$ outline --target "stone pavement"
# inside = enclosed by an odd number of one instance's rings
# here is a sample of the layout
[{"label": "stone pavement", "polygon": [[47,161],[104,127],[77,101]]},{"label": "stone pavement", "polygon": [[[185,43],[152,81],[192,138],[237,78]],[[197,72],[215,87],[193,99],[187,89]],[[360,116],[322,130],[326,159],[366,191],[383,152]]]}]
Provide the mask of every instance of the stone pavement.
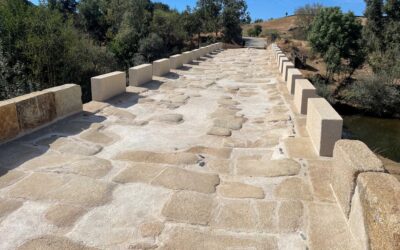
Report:
[{"label": "stone pavement", "polygon": [[334,198],[329,185],[331,159],[316,157],[305,130],[305,117],[297,115],[292,111],[293,103],[279,77],[269,50],[239,49],[223,51],[188,65],[141,87],[128,87],[128,92],[105,103],[93,102],[85,105],[83,112],[0,147],[0,249],[356,249],[344,218]]}]

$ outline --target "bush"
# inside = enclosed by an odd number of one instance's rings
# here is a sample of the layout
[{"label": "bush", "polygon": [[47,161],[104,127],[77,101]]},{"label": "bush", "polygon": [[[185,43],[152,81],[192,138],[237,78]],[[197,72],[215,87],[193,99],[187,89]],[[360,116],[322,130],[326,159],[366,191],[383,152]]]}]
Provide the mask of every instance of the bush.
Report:
[{"label": "bush", "polygon": [[376,75],[374,76],[359,80],[343,90],[341,94],[344,100],[354,106],[370,114],[381,116],[392,116],[400,113],[400,86],[395,84],[389,79],[385,76],[380,76]]},{"label": "bush", "polygon": [[263,30],[262,35],[260,36],[265,37],[267,38],[269,42],[274,42],[280,38],[280,35],[278,31],[276,30]]},{"label": "bush", "polygon": [[255,27],[249,29],[247,32],[248,35],[252,37],[256,37],[260,36],[260,35],[262,32],[262,26],[258,25],[253,26]]},{"label": "bush", "polygon": [[311,76],[310,80],[316,89],[318,95],[324,98],[330,103],[332,104],[332,105],[336,103],[336,99],[334,97],[334,93],[333,86],[329,84],[329,82],[324,78],[320,75],[316,75],[312,77]]}]

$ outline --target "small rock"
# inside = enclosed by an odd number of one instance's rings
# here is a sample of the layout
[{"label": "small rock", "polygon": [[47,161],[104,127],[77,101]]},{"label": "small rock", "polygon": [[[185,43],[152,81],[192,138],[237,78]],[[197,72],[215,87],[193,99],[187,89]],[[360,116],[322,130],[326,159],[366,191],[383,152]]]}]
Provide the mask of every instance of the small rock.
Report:
[{"label": "small rock", "polygon": [[158,221],[153,221],[155,222],[148,222],[144,223],[139,226],[139,231],[142,237],[155,237],[160,235],[164,228],[164,224],[162,222]]},{"label": "small rock", "polygon": [[229,183],[225,183],[218,186],[218,193],[225,197],[230,198],[248,198],[263,199],[265,196],[263,189],[255,186],[249,185],[242,183],[235,182],[231,182]]},{"label": "small rock", "polygon": [[166,115],[162,115],[154,117],[153,118],[154,121],[163,122],[173,124],[178,124],[182,122],[183,122],[183,115],[179,114],[164,114]]},{"label": "small rock", "polygon": [[208,132],[207,134],[209,135],[222,136],[228,137],[231,136],[232,133],[230,129],[218,127],[212,127]]}]

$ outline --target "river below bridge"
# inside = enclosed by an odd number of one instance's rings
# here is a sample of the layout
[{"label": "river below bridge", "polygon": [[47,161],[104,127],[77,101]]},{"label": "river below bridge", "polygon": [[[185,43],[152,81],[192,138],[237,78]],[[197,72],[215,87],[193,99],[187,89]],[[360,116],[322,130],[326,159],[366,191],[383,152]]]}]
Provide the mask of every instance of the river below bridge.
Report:
[{"label": "river below bridge", "polygon": [[344,137],[351,139],[358,139],[364,142],[375,152],[394,161],[400,162],[400,119],[387,119],[356,115],[350,116],[343,116],[344,122]]}]

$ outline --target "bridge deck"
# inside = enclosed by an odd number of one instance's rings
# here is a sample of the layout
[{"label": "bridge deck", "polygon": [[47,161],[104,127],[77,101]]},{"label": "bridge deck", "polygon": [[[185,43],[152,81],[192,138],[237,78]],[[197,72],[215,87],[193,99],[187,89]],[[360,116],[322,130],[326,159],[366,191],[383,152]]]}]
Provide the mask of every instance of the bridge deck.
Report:
[{"label": "bridge deck", "polygon": [[0,249],[84,249],[92,247],[102,249],[304,249],[354,249],[352,239],[329,186],[330,160],[317,157],[313,151],[304,128],[304,118],[292,113],[292,102],[279,79],[270,54],[266,50],[239,49],[223,51],[153,81],[142,88],[128,88],[129,92],[106,103],[90,103],[85,106],[85,112],[66,119],[1,147],[0,152]]}]

